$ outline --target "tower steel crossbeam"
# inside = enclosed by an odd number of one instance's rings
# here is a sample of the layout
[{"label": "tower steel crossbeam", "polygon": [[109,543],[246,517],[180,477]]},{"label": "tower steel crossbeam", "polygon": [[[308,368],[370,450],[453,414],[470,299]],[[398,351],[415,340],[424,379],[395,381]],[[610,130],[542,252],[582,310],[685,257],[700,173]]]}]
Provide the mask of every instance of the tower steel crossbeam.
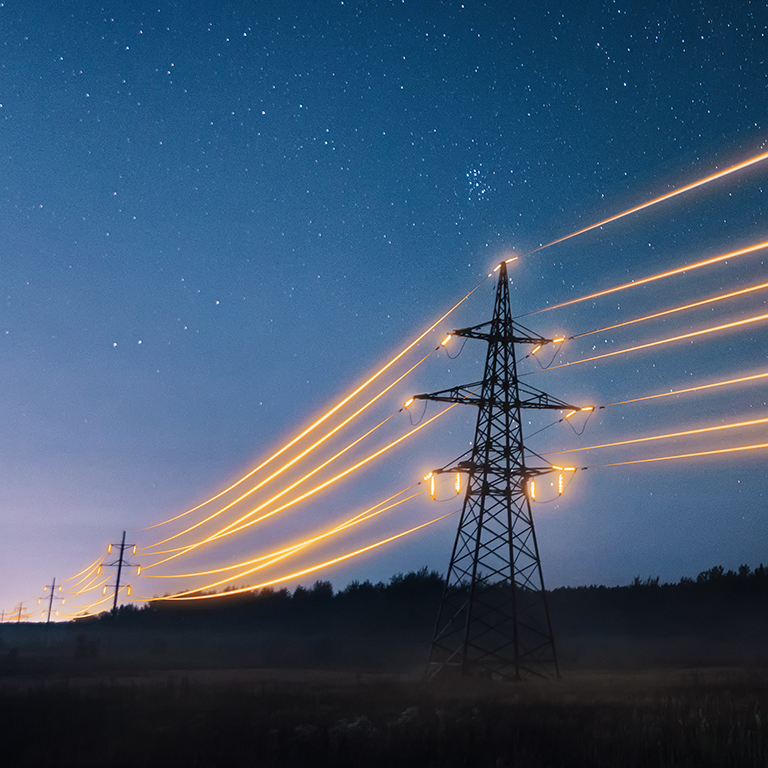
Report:
[{"label": "tower steel crossbeam", "polygon": [[428,394],[414,395],[414,399],[473,404],[479,408],[471,458],[441,472],[455,471],[467,473],[466,491],[429,658],[428,675],[454,670],[463,674],[518,679],[532,675],[547,677],[559,674],[530,500],[525,489],[531,478],[553,471],[552,467],[529,467],[526,462],[521,415],[521,409],[579,410],[574,406],[518,381],[515,344],[541,345],[557,341],[540,337],[512,322],[506,264],[501,265],[492,321],[456,331],[452,335],[484,340],[488,345],[483,381]]}]

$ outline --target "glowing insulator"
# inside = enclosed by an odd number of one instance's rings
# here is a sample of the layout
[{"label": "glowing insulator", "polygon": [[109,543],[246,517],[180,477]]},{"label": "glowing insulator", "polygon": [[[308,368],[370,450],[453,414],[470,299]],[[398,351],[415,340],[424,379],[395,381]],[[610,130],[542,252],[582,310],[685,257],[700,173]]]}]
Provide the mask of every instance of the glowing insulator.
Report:
[{"label": "glowing insulator", "polygon": [[411,397],[404,403],[404,408],[409,408],[412,403],[413,405],[414,399],[415,398]]},{"label": "glowing insulator", "polygon": [[430,479],[430,494],[432,499],[434,500],[435,498],[435,478],[433,474]]},{"label": "glowing insulator", "polygon": [[104,595],[106,595],[107,591],[107,587],[106,584],[103,588],[102,593]]},{"label": "glowing insulator", "polygon": [[562,472],[558,474],[558,494],[562,494],[564,490],[564,475]]},{"label": "glowing insulator", "polygon": [[568,413],[564,417],[566,420],[573,416],[573,415],[577,413],[577,411],[575,410],[573,410]]},{"label": "glowing insulator", "polygon": [[594,407],[592,406],[588,406],[586,407],[582,407],[580,410],[583,412],[590,412],[594,410]]},{"label": "glowing insulator", "polygon": [[100,564],[97,568],[97,572],[96,570],[97,575],[100,575],[102,570],[102,565]]},{"label": "glowing insulator", "polygon": [[575,467],[563,467],[563,470],[569,472],[575,472],[577,468]]},{"label": "glowing insulator", "polygon": [[107,553],[110,554],[112,550],[112,544],[109,544],[108,547]]},{"label": "glowing insulator", "polygon": [[554,339],[553,338],[552,343],[558,344],[556,343],[562,343],[565,341],[565,337],[559,337]]},{"label": "glowing insulator", "polygon": [[536,498],[536,493],[535,482],[536,481],[532,480],[529,483],[529,490],[530,498],[533,500],[537,499]]},{"label": "glowing insulator", "polygon": [[451,339],[452,338],[452,334],[447,334],[445,338],[441,341],[441,346],[445,346]]},{"label": "glowing insulator", "polygon": [[563,470],[563,467],[556,465],[552,465],[552,468],[558,470]]},{"label": "glowing insulator", "polygon": [[456,493],[459,494],[461,490],[461,476],[459,472],[455,472],[455,480],[454,485]]},{"label": "glowing insulator", "polygon": [[532,350],[531,354],[534,355],[541,349],[542,345],[539,344]]},{"label": "glowing insulator", "polygon": [[62,586],[59,586],[58,591],[61,592],[62,590]]},{"label": "glowing insulator", "polygon": [[135,555],[137,551],[137,545],[133,545],[132,552],[133,555]]},{"label": "glowing insulator", "polygon": [[131,587],[129,584],[127,587],[127,596],[130,596],[131,594]]},{"label": "glowing insulator", "polygon": [[498,264],[493,270],[493,272],[497,272],[500,269],[501,265],[502,264]]},{"label": "glowing insulator", "polygon": [[137,576],[140,575],[141,571],[141,566],[137,566]]},{"label": "glowing insulator", "polygon": [[47,586],[44,586],[43,590],[46,591],[47,591]]},{"label": "glowing insulator", "polygon": [[62,599],[62,605],[64,605],[66,601],[66,599]]},{"label": "glowing insulator", "polygon": [[423,479],[425,482],[429,480],[433,477],[433,473],[432,472],[428,472],[423,478]]},{"label": "glowing insulator", "polygon": [[520,257],[516,256],[511,258],[510,258],[505,261],[507,264],[517,260]]},{"label": "glowing insulator", "polygon": [[38,597],[37,604],[40,605],[41,599],[39,598]]}]

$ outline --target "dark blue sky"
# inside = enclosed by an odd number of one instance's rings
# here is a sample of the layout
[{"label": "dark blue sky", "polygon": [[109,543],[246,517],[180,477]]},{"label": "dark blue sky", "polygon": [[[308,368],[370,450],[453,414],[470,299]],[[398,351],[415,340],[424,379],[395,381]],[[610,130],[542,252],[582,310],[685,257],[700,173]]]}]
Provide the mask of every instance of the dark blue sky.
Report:
[{"label": "dark blue sky", "polygon": [[[507,251],[522,252],[766,149],[768,14],[764,4],[563,2],[303,2],[73,3],[0,2],[0,371],[0,508],[2,515],[0,605],[36,598],[42,584],[75,574],[121,535],[182,512],[255,465],[467,293]],[[627,582],[637,574],[677,578],[719,564],[764,561],[765,453],[580,473],[562,501],[536,510],[547,585]],[[763,218],[768,167],[759,167],[513,264],[514,311],[526,312],[767,238]],[[762,370],[768,350],[767,330],[758,324],[727,335],[535,376],[535,385],[566,399],[603,403]],[[331,495],[211,553],[211,564],[322,528],[414,482],[426,469],[447,463],[471,441],[474,412],[454,420]],[[552,429],[536,451],[596,443],[766,415],[764,384],[600,413],[579,440]],[[766,279],[760,254],[617,298],[525,320],[543,334],[576,333]],[[340,587],[352,578],[385,578],[399,570],[447,566],[455,517],[323,576]],[[573,343],[562,359],[581,359],[595,346],[616,348],[759,313],[765,302],[761,292],[745,300]],[[468,345],[457,363],[434,357],[380,403],[384,417],[398,408],[405,395],[480,378],[484,349]],[[341,553],[436,516],[435,507],[421,503],[329,545],[305,562]],[[765,441],[756,430],[589,456],[585,464]],[[419,347],[425,355],[445,329],[491,319],[493,288],[490,281]],[[373,415],[343,433],[349,441],[377,422]],[[390,424],[390,440],[409,426],[404,414]],[[148,533],[128,533],[140,545],[154,541]]]}]

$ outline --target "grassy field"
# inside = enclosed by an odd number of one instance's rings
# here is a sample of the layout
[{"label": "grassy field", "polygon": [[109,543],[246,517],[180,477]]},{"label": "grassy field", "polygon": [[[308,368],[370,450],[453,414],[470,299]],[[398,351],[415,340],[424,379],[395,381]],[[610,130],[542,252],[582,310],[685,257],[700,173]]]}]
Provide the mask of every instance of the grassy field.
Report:
[{"label": "grassy field", "polygon": [[762,713],[768,711],[768,673],[728,669],[620,673],[565,670],[561,680],[506,684],[461,680],[423,681],[417,676],[374,675],[308,670],[196,670],[154,671],[134,676],[101,673],[94,675],[6,675],[0,679],[0,724],[5,765],[13,766],[264,766],[356,766],[540,768],[551,766],[688,766],[695,767],[763,766],[768,763],[768,747]]}]

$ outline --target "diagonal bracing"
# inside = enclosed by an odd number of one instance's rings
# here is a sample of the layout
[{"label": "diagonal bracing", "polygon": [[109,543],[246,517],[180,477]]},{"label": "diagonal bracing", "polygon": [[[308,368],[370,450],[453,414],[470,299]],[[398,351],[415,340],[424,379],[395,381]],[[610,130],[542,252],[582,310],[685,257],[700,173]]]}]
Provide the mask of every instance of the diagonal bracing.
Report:
[{"label": "diagonal bracing", "polygon": [[512,321],[506,265],[501,265],[492,321],[457,331],[453,335],[484,340],[489,344],[483,381],[430,394],[415,395],[415,399],[468,403],[479,407],[471,458],[451,468],[437,471],[467,473],[467,486],[427,668],[430,676],[451,670],[467,675],[481,675],[515,679],[531,676],[558,676],[558,667],[530,501],[525,489],[532,478],[554,470],[550,467],[529,467],[526,462],[521,415],[522,408],[573,410],[573,406],[518,381],[515,344],[543,345],[554,340],[541,338]]}]

